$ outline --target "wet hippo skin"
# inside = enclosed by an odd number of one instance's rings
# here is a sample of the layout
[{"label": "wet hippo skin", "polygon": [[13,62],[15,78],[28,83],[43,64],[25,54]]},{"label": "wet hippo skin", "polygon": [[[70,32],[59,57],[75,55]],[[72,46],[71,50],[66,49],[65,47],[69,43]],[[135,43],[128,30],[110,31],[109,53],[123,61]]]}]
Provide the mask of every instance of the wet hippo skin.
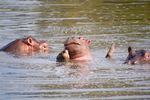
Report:
[{"label": "wet hippo skin", "polygon": [[58,55],[56,60],[59,62],[72,60],[77,61],[87,61],[92,59],[89,47],[91,45],[91,41],[83,38],[84,37],[69,37],[64,43],[64,50],[60,53]]},{"label": "wet hippo skin", "polygon": [[137,64],[141,64],[150,63],[150,51],[142,50],[144,49],[140,50],[137,50],[133,51],[131,47],[128,47],[128,57],[126,59],[125,64],[134,64],[132,65]]},{"label": "wet hippo skin", "polygon": [[30,55],[35,52],[48,52],[48,45],[45,41],[41,40],[43,41],[39,41],[35,39],[31,36],[28,37],[19,39],[17,39],[11,42],[5,46],[0,49],[2,51],[8,52],[13,54],[24,55]]}]

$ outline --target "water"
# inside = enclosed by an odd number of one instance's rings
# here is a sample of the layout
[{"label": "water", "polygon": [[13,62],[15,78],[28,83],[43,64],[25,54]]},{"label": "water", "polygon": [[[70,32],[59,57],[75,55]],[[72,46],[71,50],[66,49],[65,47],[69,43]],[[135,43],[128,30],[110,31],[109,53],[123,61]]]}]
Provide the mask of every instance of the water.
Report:
[{"label": "water", "polygon": [[[150,64],[142,65],[136,65],[134,66],[122,64],[127,56],[127,50],[128,46],[132,46],[135,49],[140,49],[142,48],[150,50],[150,18],[149,7],[150,3],[149,0],[126,0],[122,1],[118,0],[0,0],[0,48],[13,40],[31,35],[38,39],[44,40],[48,41],[50,50],[48,55],[39,54],[28,57],[17,57],[0,51],[0,100],[49,100],[53,99],[58,100],[93,100],[106,99],[111,100],[122,99],[131,100],[135,99],[137,100],[150,99]],[[92,40],[91,53],[92,51],[93,60],[86,64],[79,64],[65,63],[67,64],[56,63],[55,59],[57,55],[63,48],[63,41],[70,36],[79,36],[81,35]],[[114,53],[112,62],[105,59],[105,55],[108,49],[113,42],[117,44],[117,48]]]}]

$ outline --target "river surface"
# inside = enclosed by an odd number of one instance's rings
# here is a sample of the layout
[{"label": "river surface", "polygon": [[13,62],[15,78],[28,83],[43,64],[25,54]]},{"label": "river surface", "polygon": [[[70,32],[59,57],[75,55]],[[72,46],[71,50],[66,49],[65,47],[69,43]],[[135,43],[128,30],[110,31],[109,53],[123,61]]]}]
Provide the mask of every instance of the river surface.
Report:
[{"label": "river surface", "polygon": [[[38,54],[31,56],[17,57],[4,52],[0,52],[0,100],[114,100],[118,99],[129,100],[150,100],[150,64],[140,65],[127,65],[123,63],[127,56],[127,50],[128,46],[132,46],[135,49],[142,49],[150,50],[150,0],[0,0],[0,47],[1,47],[18,38],[22,38],[30,35],[38,39],[48,41],[50,50],[48,54]],[[67,37],[71,37],[72,36],[81,36],[92,40],[92,46],[90,47],[93,59],[92,61],[85,64],[69,63],[56,63],[56,56],[63,48],[63,43]],[[104,59],[108,49],[112,43],[116,43],[117,47],[113,55],[113,60]]]}]

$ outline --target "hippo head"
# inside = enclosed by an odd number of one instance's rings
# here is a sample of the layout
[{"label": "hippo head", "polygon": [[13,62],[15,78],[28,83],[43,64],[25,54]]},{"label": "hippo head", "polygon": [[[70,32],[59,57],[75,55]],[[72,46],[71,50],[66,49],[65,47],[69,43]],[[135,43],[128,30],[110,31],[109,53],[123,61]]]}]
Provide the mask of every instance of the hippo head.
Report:
[{"label": "hippo head", "polygon": [[128,47],[128,56],[125,62],[125,64],[134,64],[132,65],[137,64],[150,63],[150,52],[148,52],[145,50],[139,50],[133,51],[131,47]]},{"label": "hippo head", "polygon": [[26,54],[29,55],[27,54],[32,54],[34,52],[47,52],[48,50],[48,45],[45,41],[41,40],[43,41],[38,41],[31,36],[28,36],[30,37],[20,39],[16,39],[16,40],[3,47],[1,50],[4,51],[9,52],[15,54],[22,54],[20,55],[24,54],[22,55]]},{"label": "hippo head", "polygon": [[[91,41],[83,38],[84,37],[71,37],[67,39],[64,43],[64,48],[65,54],[67,54],[66,51],[68,52],[69,56],[65,56],[65,57],[69,57],[70,60],[81,61],[91,60],[92,58],[91,59],[91,54],[89,48],[89,47],[91,43]],[[63,51],[60,55],[59,53],[59,56],[62,55]],[[59,57],[57,55],[57,61]]]},{"label": "hippo head", "polygon": [[31,36],[28,37],[23,39],[22,42],[24,42],[25,45],[29,47],[29,51],[31,49],[33,51],[40,51],[44,52],[48,51],[48,45],[44,40],[38,41]]}]

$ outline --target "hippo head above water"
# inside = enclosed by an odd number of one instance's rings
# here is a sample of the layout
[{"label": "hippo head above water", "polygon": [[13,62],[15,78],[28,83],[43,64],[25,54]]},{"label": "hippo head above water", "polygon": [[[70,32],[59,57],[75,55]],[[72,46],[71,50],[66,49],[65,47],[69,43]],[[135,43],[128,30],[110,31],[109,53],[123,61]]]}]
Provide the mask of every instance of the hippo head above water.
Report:
[{"label": "hippo head above water", "polygon": [[3,51],[15,54],[24,55],[30,55],[35,52],[47,52],[48,50],[48,44],[46,42],[42,40],[43,41],[38,41],[31,36],[28,36],[30,37],[19,39],[17,39],[8,44],[1,49],[1,51]]},{"label": "hippo head above water", "polygon": [[[142,50],[137,50],[133,51],[131,47],[128,47],[128,56],[125,61],[124,64],[129,64],[133,65],[138,64],[143,64],[150,63],[150,51]],[[112,59],[111,60],[112,56],[112,55],[115,49],[115,43],[113,43],[110,48],[106,56],[105,57],[110,59],[111,61]]]},{"label": "hippo head above water", "polygon": [[145,50],[139,50],[133,51],[131,47],[128,47],[128,56],[125,62],[125,64],[134,64],[132,65],[137,64],[139,64],[150,63],[150,52],[149,52]]},{"label": "hippo head above water", "polygon": [[89,48],[89,47],[91,43],[91,41],[83,38],[84,37],[71,37],[67,39],[64,43],[64,49],[57,57],[57,61],[67,61],[65,60],[69,61],[68,60],[80,61],[84,61],[91,60],[92,59],[91,54]]}]

